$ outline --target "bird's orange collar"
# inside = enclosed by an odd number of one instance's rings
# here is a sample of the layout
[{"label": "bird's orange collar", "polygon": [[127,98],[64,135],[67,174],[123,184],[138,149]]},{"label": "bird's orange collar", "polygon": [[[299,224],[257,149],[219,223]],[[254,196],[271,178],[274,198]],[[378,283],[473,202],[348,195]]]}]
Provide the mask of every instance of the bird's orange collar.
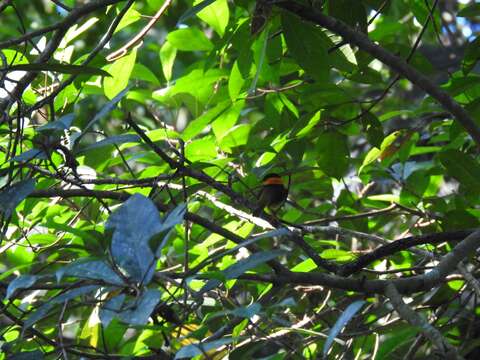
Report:
[{"label": "bird's orange collar", "polygon": [[283,182],[281,178],[279,177],[271,177],[264,180],[263,185],[283,185]]}]

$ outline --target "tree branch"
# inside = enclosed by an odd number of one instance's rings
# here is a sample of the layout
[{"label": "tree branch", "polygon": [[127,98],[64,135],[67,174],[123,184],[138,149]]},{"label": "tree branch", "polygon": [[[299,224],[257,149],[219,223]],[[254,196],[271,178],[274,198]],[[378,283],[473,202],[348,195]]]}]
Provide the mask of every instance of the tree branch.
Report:
[{"label": "tree branch", "polygon": [[359,47],[362,50],[368,53],[388,66],[395,71],[409,80],[439,102],[443,108],[452,114],[471,136],[480,148],[480,129],[465,109],[452,98],[449,94],[442,90],[427,77],[416,70],[399,57],[394,55],[378,45],[374,43],[364,34],[351,28],[341,21],[326,15],[313,8],[307,7],[294,1],[280,0],[275,0],[274,4],[280,8],[284,9],[293,13],[304,19],[315,23],[343,37],[344,40]]}]

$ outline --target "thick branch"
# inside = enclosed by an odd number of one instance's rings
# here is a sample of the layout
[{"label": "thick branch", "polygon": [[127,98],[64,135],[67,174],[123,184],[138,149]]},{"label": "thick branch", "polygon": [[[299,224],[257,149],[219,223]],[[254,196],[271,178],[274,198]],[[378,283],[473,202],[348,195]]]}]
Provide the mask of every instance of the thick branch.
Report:
[{"label": "thick branch", "polygon": [[419,314],[418,314],[407,305],[403,300],[401,294],[400,295],[393,284],[388,284],[385,290],[385,294],[389,299],[393,307],[401,317],[413,326],[418,327],[425,337],[429,339],[442,354],[447,359],[463,359],[458,354],[455,348],[450,344],[448,342],[436,328],[429,324],[427,320]]},{"label": "thick branch", "polygon": [[394,55],[378,45],[374,43],[364,34],[351,28],[344,23],[336,19],[323,14],[314,9],[293,1],[281,0],[275,1],[275,5],[281,8],[289,11],[299,16],[304,19],[315,23],[343,37],[344,40],[359,47],[361,49],[387,65],[395,71],[409,80],[439,102],[445,110],[451,113],[472,137],[479,147],[480,145],[480,130],[476,125],[474,121],[463,107],[456,102],[449,94],[442,90],[437,86],[427,77],[409,65],[404,60],[399,57]]}]

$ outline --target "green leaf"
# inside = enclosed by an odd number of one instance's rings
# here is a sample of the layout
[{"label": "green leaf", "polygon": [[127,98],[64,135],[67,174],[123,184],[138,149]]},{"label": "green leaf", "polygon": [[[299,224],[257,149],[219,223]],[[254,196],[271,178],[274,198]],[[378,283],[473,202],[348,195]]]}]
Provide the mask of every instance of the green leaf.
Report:
[{"label": "green leaf", "polygon": [[352,0],[328,0],[328,14],[344,22],[352,27],[360,30],[365,33],[367,32],[367,15],[365,7],[360,1]]},{"label": "green leaf", "polygon": [[242,110],[245,105],[245,101],[243,99],[242,101],[238,101],[233,104],[229,109],[221,114],[212,124],[212,129],[218,142],[220,142],[225,135],[229,132],[231,128],[235,125],[239,118]]},{"label": "green leaf", "polygon": [[317,111],[308,121],[308,122],[305,126],[305,123],[299,120],[291,132],[293,137],[301,138],[309,134],[312,129],[316,126],[321,119],[321,111]]},{"label": "green leaf", "polygon": [[[212,85],[221,79],[226,73],[220,69],[212,69],[205,71],[202,69],[196,69],[178,79],[173,87],[169,89],[167,95],[171,96],[183,93],[191,94],[199,103],[204,104],[209,100],[213,93],[214,88]],[[157,92],[154,93],[154,99],[156,96]]]},{"label": "green leaf", "polygon": [[440,153],[438,156],[440,161],[447,171],[449,175],[453,177],[468,189],[477,193],[480,191],[480,166],[476,160],[471,156],[460,151],[451,149]]},{"label": "green leaf", "polygon": [[466,47],[464,56],[462,64],[462,70],[464,75],[468,75],[478,62],[480,58],[480,36],[477,36],[474,40],[469,42]]},{"label": "green leaf", "polygon": [[177,50],[169,41],[165,41],[160,50],[159,55],[162,67],[163,73],[167,81],[170,81],[172,77],[172,71],[174,63],[176,56]]},{"label": "green leaf", "polygon": [[350,261],[354,259],[355,257],[351,252],[343,250],[337,249],[326,249],[321,252],[321,257],[328,260],[335,260],[341,262]]},{"label": "green leaf", "polygon": [[195,27],[186,28],[177,30],[170,32],[167,36],[167,40],[172,46],[181,51],[208,51],[213,49],[213,45],[211,42],[202,31]]},{"label": "green leaf", "polygon": [[457,16],[461,17],[474,18],[478,16],[480,16],[480,4],[476,3],[468,5],[457,13]]},{"label": "green leaf", "polygon": [[362,307],[366,302],[362,300],[359,300],[352,303],[348,306],[337,320],[333,327],[332,327],[330,331],[327,339],[324,344],[323,351],[323,355],[326,357],[332,345],[334,340],[341,331],[345,326],[355,315]]},{"label": "green leaf", "polygon": [[23,64],[13,65],[8,67],[8,71],[48,71],[63,73],[67,74],[84,75],[97,75],[107,77],[113,76],[108,72],[104,70],[97,68],[89,66],[78,65],[46,63],[39,64],[35,63],[33,64]]},{"label": "green leaf", "polygon": [[[443,227],[446,231],[452,231],[478,227],[480,222],[478,216],[476,216],[471,212],[464,209],[455,209],[450,211],[449,211],[444,214],[442,223]],[[477,197],[478,195],[474,196]]]},{"label": "green leaf", "polygon": [[232,69],[229,78],[228,85],[228,89],[231,101],[235,101],[240,93],[245,81],[243,78],[238,66],[238,61],[235,61],[232,67]]},{"label": "green leaf", "polygon": [[12,213],[21,202],[29,195],[35,190],[35,181],[32,179],[28,179],[16,183],[5,188],[0,192],[0,213],[1,211],[6,218],[11,217]]},{"label": "green leaf", "polygon": [[132,79],[136,79],[144,81],[149,82],[155,85],[160,85],[160,82],[156,76],[149,68],[144,65],[139,63],[135,63],[131,76]]},{"label": "green leaf", "polygon": [[205,0],[203,1],[197,1],[196,5],[190,8],[179,17],[177,24],[177,28],[180,25],[185,23],[185,21],[191,18],[197,14],[199,12],[210,5],[217,0]]},{"label": "green leaf", "polygon": [[217,158],[218,154],[216,148],[217,148],[214,141],[212,137],[207,137],[201,139],[192,141],[186,146],[185,151],[185,157],[189,160],[193,162],[204,161],[211,160]]},{"label": "green leaf", "polygon": [[227,152],[231,152],[231,149],[235,147],[240,146],[247,144],[251,128],[251,124],[241,124],[231,128],[223,137],[220,142],[219,145],[222,150]]},{"label": "green leaf", "polygon": [[[317,80],[324,83],[328,80],[330,65],[325,61],[328,57],[327,46],[326,46],[320,29],[317,30],[314,26],[299,19],[298,17],[287,12],[282,12],[282,24],[288,48],[291,55],[305,71]],[[315,43],[315,47],[310,45]]]},{"label": "green leaf", "polygon": [[231,106],[231,102],[227,100],[222,102],[218,104],[214,107],[210,109],[196,119],[190,122],[185,129],[182,134],[182,138],[185,142],[189,140],[204,130],[207,125],[209,124],[219,116],[227,109]]},{"label": "green leaf", "polygon": [[[226,28],[228,24],[229,18],[229,10],[227,0],[216,0],[216,1],[203,7],[196,15],[202,20],[211,26],[217,33],[221,37],[223,37]],[[206,1],[196,1],[198,5],[202,4]]]},{"label": "green leaf", "polygon": [[367,139],[370,144],[380,149],[380,147],[384,138],[384,134],[382,125],[378,118],[370,112],[366,112],[362,118],[362,122],[365,133],[366,131]]},{"label": "green leaf", "polygon": [[315,148],[316,150],[316,159],[321,171],[331,177],[340,178],[345,174],[348,169],[350,160],[346,137],[338,132],[329,131],[318,136]]},{"label": "green leaf", "polygon": [[103,83],[103,89],[105,94],[107,98],[112,99],[120,92],[127,87],[132,72],[135,65],[136,57],[136,50],[133,50],[126,55],[117,60],[112,64],[107,67],[108,72],[114,75],[110,78],[106,78]]}]

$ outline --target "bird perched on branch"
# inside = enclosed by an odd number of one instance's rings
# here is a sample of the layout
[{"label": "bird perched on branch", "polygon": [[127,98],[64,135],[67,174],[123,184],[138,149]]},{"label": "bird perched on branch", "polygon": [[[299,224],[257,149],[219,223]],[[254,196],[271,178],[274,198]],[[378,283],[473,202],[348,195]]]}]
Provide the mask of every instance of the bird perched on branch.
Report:
[{"label": "bird perched on branch", "polygon": [[254,216],[258,216],[265,207],[274,213],[281,207],[286,200],[288,195],[288,189],[284,185],[282,178],[278,174],[274,173],[270,173],[263,177],[262,187],[258,199],[258,206],[253,213]]}]

